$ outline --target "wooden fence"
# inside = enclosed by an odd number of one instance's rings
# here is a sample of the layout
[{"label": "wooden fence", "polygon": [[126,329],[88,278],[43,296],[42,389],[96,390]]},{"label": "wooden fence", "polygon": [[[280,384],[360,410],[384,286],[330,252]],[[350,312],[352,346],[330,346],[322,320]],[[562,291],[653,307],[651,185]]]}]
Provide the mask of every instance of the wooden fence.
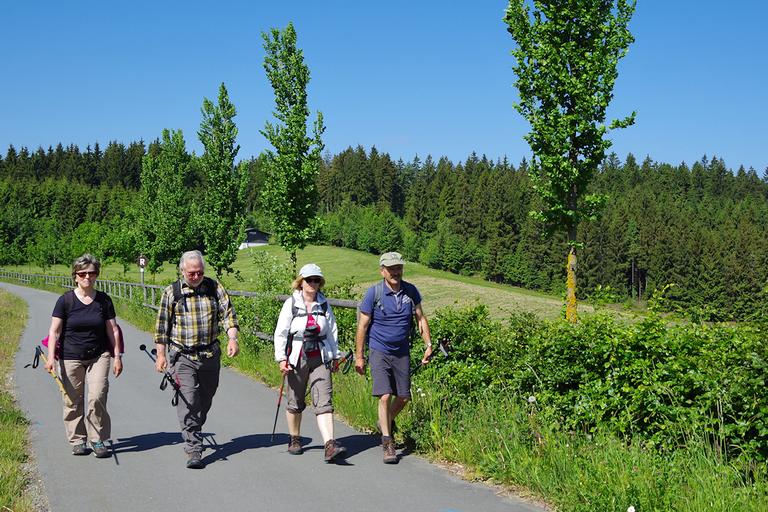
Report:
[{"label": "wooden fence", "polygon": [[[143,306],[157,311],[162,293],[166,286],[98,279],[96,283],[96,288],[105,292],[112,297],[127,300],[134,300],[140,298]],[[0,279],[13,280],[26,284],[41,284],[57,286],[64,288],[74,288],[74,283],[70,276],[40,274],[30,274],[8,271],[0,269]],[[331,298],[327,298],[329,304],[334,307],[347,308],[358,308],[358,301]],[[230,296],[259,298],[264,297],[264,293],[234,290],[226,290]],[[253,332],[255,336],[263,340],[272,341],[272,334],[260,332]],[[290,297],[287,295],[270,295],[274,300],[282,302]]]}]

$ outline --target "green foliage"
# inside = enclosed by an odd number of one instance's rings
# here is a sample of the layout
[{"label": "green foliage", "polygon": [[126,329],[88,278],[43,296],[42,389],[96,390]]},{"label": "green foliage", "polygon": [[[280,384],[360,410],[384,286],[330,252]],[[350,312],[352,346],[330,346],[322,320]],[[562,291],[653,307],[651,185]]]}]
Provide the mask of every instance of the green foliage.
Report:
[{"label": "green foliage", "polygon": [[[633,38],[627,27],[634,11],[634,2],[625,0],[595,2],[586,0],[566,3],[534,1],[535,10],[531,13],[524,0],[510,0],[504,20],[517,46],[512,52],[516,62],[514,70],[518,78],[515,84],[521,100],[514,106],[531,125],[531,131],[526,137],[535,157],[534,166],[540,173],[534,175],[536,191],[542,196],[544,208],[539,212],[539,218],[549,226],[571,232],[583,218],[593,217],[603,200],[596,194],[585,193],[586,188],[611,144],[605,137],[607,129],[605,125],[606,110],[612,98],[619,59],[625,55]],[[628,118],[611,122],[611,128],[624,128],[634,123],[634,113]]]},{"label": "green foliage", "polygon": [[514,316],[508,326],[488,319],[485,309],[479,306],[468,310],[440,312],[432,322],[433,337],[449,339],[451,344],[451,360],[437,359],[425,372],[459,392],[458,401],[473,400],[481,391],[504,387],[521,398],[534,396],[544,418],[566,432],[607,432],[628,439],[640,439],[646,446],[668,451],[675,450],[693,430],[709,441],[717,452],[727,457],[768,458],[768,402],[763,391],[768,370],[768,351],[764,342],[765,328],[694,325],[668,326],[656,316],[629,327],[601,315],[589,316],[576,326],[565,322],[542,322],[528,315]]},{"label": "green foliage", "polygon": [[159,269],[163,263],[176,259],[185,251],[194,247],[193,226],[191,213],[193,201],[191,192],[184,186],[191,169],[190,156],[186,150],[182,131],[170,131],[165,129],[156,154],[149,153],[144,158],[141,176],[141,188],[138,200],[140,214],[137,219],[137,226],[139,249],[148,259],[148,270],[153,273]]},{"label": "green foliage", "polygon": [[317,229],[316,215],[317,201],[317,190],[316,183],[321,154],[324,147],[321,137],[325,129],[322,114],[318,112],[311,137],[307,136],[306,131],[309,114],[306,89],[310,76],[309,69],[304,63],[303,52],[296,47],[296,31],[290,22],[284,31],[272,29],[270,33],[262,33],[265,51],[264,68],[275,94],[276,109],[273,113],[278,123],[267,122],[262,133],[275,149],[268,152],[267,169],[262,196],[262,203],[271,216],[273,234],[280,245],[291,254],[295,268],[296,250],[304,248],[313,237]]},{"label": "green foliage", "polygon": [[238,131],[233,119],[236,114],[235,106],[230,102],[226,86],[222,83],[219,89],[218,104],[214,105],[209,99],[204,99],[202,110],[202,119],[198,135],[205,149],[201,159],[202,169],[205,177],[204,196],[198,215],[198,222],[202,231],[206,257],[208,264],[215,269],[216,273],[220,278],[224,271],[231,272],[245,228],[245,215],[246,187],[248,183],[247,165],[236,166],[234,161],[239,149],[235,144]]}]

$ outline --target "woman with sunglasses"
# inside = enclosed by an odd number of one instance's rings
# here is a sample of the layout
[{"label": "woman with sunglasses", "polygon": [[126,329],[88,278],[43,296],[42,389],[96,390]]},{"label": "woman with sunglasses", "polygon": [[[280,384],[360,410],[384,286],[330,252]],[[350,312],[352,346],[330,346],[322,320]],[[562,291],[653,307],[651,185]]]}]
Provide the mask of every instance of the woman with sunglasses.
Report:
[{"label": "woman with sunglasses", "polygon": [[290,438],[288,448],[289,454],[300,455],[303,451],[300,434],[302,413],[306,406],[305,397],[308,384],[318,427],[324,441],[324,461],[329,463],[342,458],[346,450],[334,438],[332,395],[332,372],[338,368],[339,351],[336,320],[330,305],[320,290],[326,284],[320,267],[310,263],[302,267],[292,285],[293,293],[284,303],[279,316],[274,336],[275,358],[283,375],[288,384],[286,414]]},{"label": "woman with sunglasses", "polygon": [[[91,254],[84,254],[72,263],[72,276],[76,286],[58,299],[53,311],[48,339],[48,356],[46,370],[56,370],[64,386],[68,398],[64,404],[63,417],[66,433],[74,455],[85,455],[89,453],[88,440],[93,454],[98,458],[110,457],[104,442],[111,438],[111,422],[107,409],[108,377],[111,366],[115,377],[119,376],[123,369],[120,351],[122,344],[112,299],[106,293],[93,289],[99,273],[101,263]],[[87,412],[85,408],[85,385],[88,385]]]}]

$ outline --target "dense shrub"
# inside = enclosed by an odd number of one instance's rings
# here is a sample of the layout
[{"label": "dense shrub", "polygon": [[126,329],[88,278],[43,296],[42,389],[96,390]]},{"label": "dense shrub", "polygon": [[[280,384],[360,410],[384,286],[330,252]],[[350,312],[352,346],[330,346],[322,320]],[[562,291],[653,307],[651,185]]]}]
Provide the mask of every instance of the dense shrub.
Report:
[{"label": "dense shrub", "polygon": [[586,317],[574,326],[563,321],[545,322],[528,315],[514,316],[507,325],[490,320],[484,307],[479,306],[461,311],[441,311],[433,322],[433,336],[451,340],[451,355],[449,360],[437,359],[426,371],[454,391],[445,401],[468,401],[488,389],[512,390],[523,401],[534,396],[543,417],[566,431],[586,432],[607,431],[631,439],[643,439],[646,444],[666,450],[676,448],[690,433],[705,434],[720,453],[744,454],[764,460],[768,455],[768,400],[764,393],[768,357],[763,328],[758,326],[668,325],[656,316],[630,327],[600,315]]}]

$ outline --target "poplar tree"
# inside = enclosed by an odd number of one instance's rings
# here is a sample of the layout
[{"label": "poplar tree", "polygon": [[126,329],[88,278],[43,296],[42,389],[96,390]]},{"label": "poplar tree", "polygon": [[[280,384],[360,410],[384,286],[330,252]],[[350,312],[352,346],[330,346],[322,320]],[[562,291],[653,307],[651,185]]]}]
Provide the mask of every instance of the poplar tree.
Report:
[{"label": "poplar tree", "polygon": [[190,156],[186,150],[182,130],[172,131],[165,129],[155,152],[151,151],[143,158],[137,216],[137,226],[139,245],[136,256],[141,252],[148,258],[148,270],[154,274],[164,262],[176,259],[185,251],[192,248],[192,198],[185,185],[185,181],[190,171]]},{"label": "poplar tree", "polygon": [[233,120],[236,115],[235,106],[230,102],[225,84],[220,85],[217,105],[205,97],[201,111],[202,119],[198,136],[204,147],[204,152],[201,158],[202,169],[205,179],[204,198],[200,209],[198,221],[201,228],[207,261],[220,278],[224,271],[231,272],[245,228],[245,197],[247,182],[247,164],[236,166],[234,161],[239,150],[236,140],[238,130]]},{"label": "poplar tree", "polygon": [[[572,322],[576,322],[576,272],[577,226],[582,219],[594,219],[603,201],[602,196],[587,193],[587,186],[611,144],[605,137],[609,127],[605,126],[606,110],[612,98],[618,63],[634,40],[627,27],[635,8],[635,2],[626,0],[534,0],[532,12],[526,0],[510,0],[504,19],[507,29],[517,44],[512,53],[516,61],[514,68],[517,78],[515,85],[519,92],[519,101],[514,107],[531,124],[531,130],[525,137],[534,155],[534,185],[542,201],[542,208],[534,214],[550,231],[563,230],[567,235],[568,244],[566,317]],[[634,111],[629,117],[611,122],[610,129],[630,126],[634,121]]]},{"label": "poplar tree", "polygon": [[296,45],[297,36],[293,24],[289,23],[283,32],[274,28],[268,33],[262,33],[263,45],[266,52],[263,66],[274,91],[276,107],[273,113],[277,123],[267,122],[262,133],[274,147],[274,151],[269,151],[266,177],[262,194],[264,205],[271,217],[273,230],[278,242],[290,255],[294,272],[296,268],[296,251],[304,248],[314,235],[318,227],[316,212],[318,196],[316,182],[324,146],[321,139],[324,129],[322,113],[318,112],[311,137],[307,135],[307,122],[309,115],[306,90],[310,77],[310,72],[304,61],[303,53]]}]

